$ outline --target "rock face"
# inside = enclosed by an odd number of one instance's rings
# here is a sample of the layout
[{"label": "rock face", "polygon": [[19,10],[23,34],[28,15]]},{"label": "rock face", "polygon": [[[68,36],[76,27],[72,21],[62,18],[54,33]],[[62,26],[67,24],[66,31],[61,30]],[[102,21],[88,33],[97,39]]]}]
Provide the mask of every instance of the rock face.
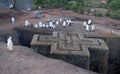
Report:
[{"label": "rock face", "polygon": [[120,37],[99,37],[99,38],[104,40],[109,48],[109,52],[108,63],[108,74],[119,74],[120,72],[119,68],[120,66]]},{"label": "rock face", "polygon": [[10,35],[12,38],[12,40],[14,45],[19,45],[20,44],[19,41],[19,35],[17,31],[13,29],[14,30],[0,30],[0,42],[7,42],[7,40],[9,37]]},{"label": "rock face", "polygon": [[96,74],[96,73],[86,70],[76,67],[72,65],[59,60],[51,59],[43,56],[39,54],[32,49],[25,47],[19,46],[15,46],[13,51],[11,52],[8,51],[6,45],[6,43],[0,42],[0,74]]},{"label": "rock face", "polygon": [[[16,0],[16,8],[19,9],[23,9],[21,10],[25,9],[33,7],[32,6],[32,0]],[[0,7],[10,7],[8,6],[12,4],[12,0],[0,0]]]},{"label": "rock face", "polygon": [[9,0],[0,0],[0,7],[8,7],[10,5],[11,1]]},{"label": "rock face", "polygon": [[30,27],[20,27],[14,28],[19,32],[19,36],[21,45],[22,45],[30,47],[30,44],[32,39],[35,33],[36,34],[47,35],[51,35],[53,31],[54,30],[49,29],[51,30],[47,29],[36,29],[32,27],[28,26]]}]

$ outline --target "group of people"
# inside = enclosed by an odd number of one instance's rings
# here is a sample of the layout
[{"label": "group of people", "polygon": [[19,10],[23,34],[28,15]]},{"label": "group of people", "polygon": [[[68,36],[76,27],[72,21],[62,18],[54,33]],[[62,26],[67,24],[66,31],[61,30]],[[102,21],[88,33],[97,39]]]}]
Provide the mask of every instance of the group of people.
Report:
[{"label": "group of people", "polygon": [[[40,22],[37,24],[32,25],[35,27],[33,28],[51,28],[55,29],[57,26],[58,25],[62,25],[65,29],[65,27],[73,25],[72,24],[72,23],[71,19],[68,19],[64,20],[61,18],[58,20],[52,20],[47,22],[47,23]],[[30,26],[32,24],[27,20],[25,20],[25,26]]]},{"label": "group of people", "polygon": [[83,23],[83,27],[84,27],[86,31],[94,31],[95,30],[95,26],[90,18],[87,22],[85,20]]},{"label": "group of people", "polygon": [[[70,19],[63,20],[61,17],[59,20],[52,20],[47,23],[45,23],[39,22],[39,23],[34,25],[35,28],[51,28],[55,29],[57,25],[62,25],[65,29],[65,27],[73,25],[72,24],[72,20]],[[94,31],[95,30],[95,26],[90,18],[88,21],[84,21],[83,23],[83,27],[84,27],[86,31]],[[29,26],[32,24],[27,20],[25,20],[25,26]],[[13,17],[10,19],[12,20],[12,24],[15,24],[15,18]]]},{"label": "group of people", "polygon": [[[39,18],[39,12],[37,11],[35,11],[35,18]],[[12,15],[11,20],[12,24],[15,24],[15,19]],[[29,24],[29,22],[27,21],[25,22]],[[12,6],[11,4],[10,8]]]}]

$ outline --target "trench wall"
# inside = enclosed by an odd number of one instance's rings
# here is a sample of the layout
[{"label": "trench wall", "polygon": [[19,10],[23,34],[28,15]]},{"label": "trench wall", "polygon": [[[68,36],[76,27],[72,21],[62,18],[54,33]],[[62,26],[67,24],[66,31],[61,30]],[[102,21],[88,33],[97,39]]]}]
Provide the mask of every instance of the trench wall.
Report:
[{"label": "trench wall", "polygon": [[90,37],[92,38],[96,38],[103,39],[109,48],[108,62],[108,72],[107,70],[108,74],[119,74],[120,72],[120,37]]}]

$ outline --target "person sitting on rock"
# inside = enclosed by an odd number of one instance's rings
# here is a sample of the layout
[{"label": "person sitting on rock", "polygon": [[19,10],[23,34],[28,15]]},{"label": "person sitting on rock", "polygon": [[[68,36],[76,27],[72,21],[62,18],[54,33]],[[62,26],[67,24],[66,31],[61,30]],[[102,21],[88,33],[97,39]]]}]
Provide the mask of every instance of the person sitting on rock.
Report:
[{"label": "person sitting on rock", "polygon": [[9,9],[13,9],[13,5],[12,3],[9,7]]}]

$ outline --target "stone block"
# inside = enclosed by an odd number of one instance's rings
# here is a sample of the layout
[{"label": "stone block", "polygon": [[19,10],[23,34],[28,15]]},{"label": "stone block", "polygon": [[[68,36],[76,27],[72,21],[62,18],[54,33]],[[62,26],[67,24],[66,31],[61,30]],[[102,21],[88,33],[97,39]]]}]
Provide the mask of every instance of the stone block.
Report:
[{"label": "stone block", "polygon": [[[47,54],[45,55],[50,54],[52,58],[53,57],[55,58],[64,60],[77,66],[81,67],[85,69],[88,69],[99,72],[100,73],[107,73],[108,55],[109,50],[104,41],[100,39],[90,38],[84,38],[82,34],[77,32],[53,32],[53,35],[52,36],[48,35],[34,35],[33,40],[32,38],[31,46],[34,47],[39,48],[42,53],[46,53]],[[38,47],[40,46],[47,46],[51,47],[48,49],[44,49],[44,51]]]}]

